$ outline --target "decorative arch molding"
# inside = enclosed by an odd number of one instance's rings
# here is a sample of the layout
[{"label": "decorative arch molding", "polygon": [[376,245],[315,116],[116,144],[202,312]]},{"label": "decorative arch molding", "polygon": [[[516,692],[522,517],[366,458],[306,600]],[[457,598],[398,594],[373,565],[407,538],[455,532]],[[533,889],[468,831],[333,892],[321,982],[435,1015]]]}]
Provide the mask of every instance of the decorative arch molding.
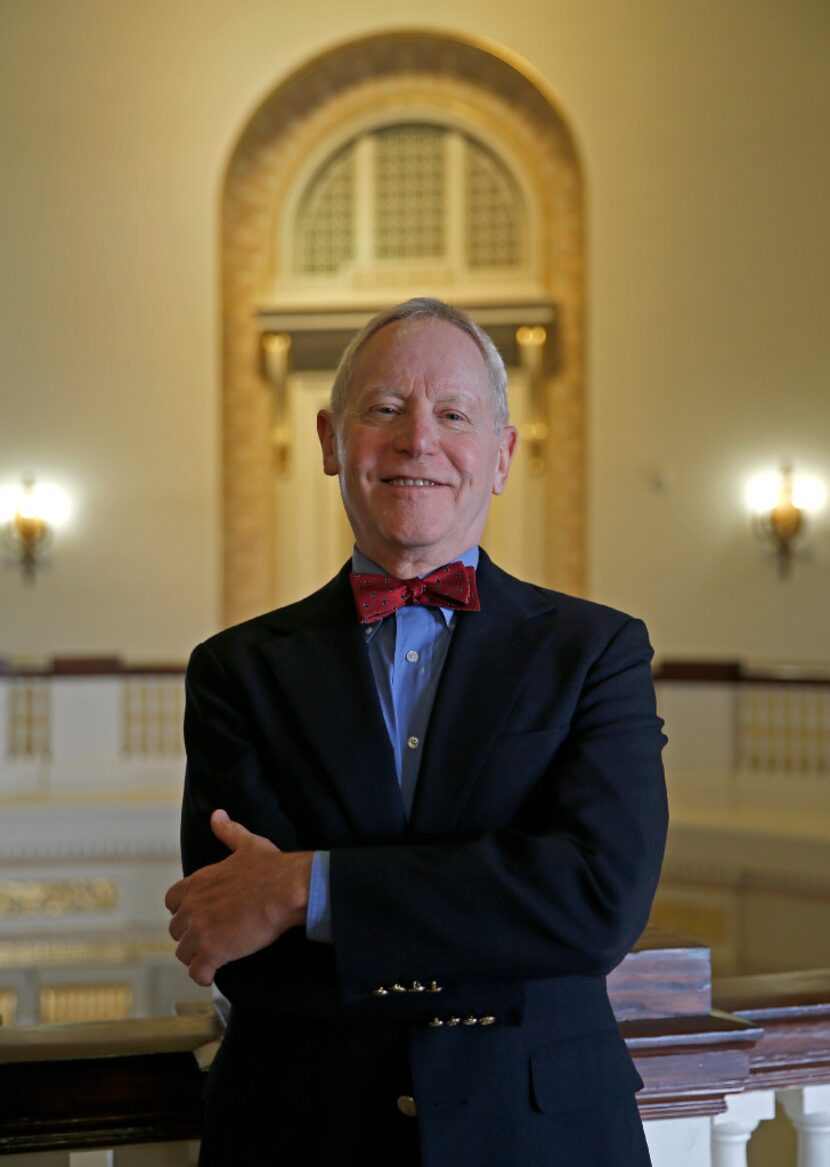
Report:
[{"label": "decorative arch molding", "polygon": [[[280,219],[309,163],[344,127],[386,106],[413,110],[441,107],[465,124],[509,143],[534,191],[540,213],[540,280],[556,308],[556,357],[548,382],[546,501],[550,535],[547,551],[547,583],[577,594],[585,590],[586,480],[584,360],[584,230],[581,174],[573,137],[553,95],[539,77],[501,48],[453,35],[418,30],[382,33],[337,46],[303,65],[271,92],[246,125],[230,158],[223,194],[222,219],[223,365],[223,616],[231,624],[274,606],[273,399],[262,372],[257,308],[273,297],[275,282],[284,263],[280,245]],[[389,302],[403,298],[391,287]]]}]

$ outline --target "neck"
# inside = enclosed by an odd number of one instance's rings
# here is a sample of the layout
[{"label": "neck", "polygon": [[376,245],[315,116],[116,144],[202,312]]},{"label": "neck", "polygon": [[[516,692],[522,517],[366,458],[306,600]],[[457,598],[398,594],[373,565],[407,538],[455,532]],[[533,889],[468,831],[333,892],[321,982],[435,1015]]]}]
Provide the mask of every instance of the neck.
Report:
[{"label": "neck", "polygon": [[358,546],[358,551],[378,566],[384,573],[399,579],[410,579],[428,574],[449,563],[461,560],[467,549],[448,555],[444,558],[436,559],[432,556],[426,556],[415,554],[400,554],[388,553],[374,554]]}]

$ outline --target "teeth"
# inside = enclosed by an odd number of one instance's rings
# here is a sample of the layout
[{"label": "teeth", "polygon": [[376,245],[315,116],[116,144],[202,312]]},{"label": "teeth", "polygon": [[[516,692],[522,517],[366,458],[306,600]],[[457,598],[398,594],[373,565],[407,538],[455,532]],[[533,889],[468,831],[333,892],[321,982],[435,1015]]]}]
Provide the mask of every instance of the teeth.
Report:
[{"label": "teeth", "polygon": [[439,484],[431,480],[416,478],[396,478],[388,480],[390,484],[406,486],[434,486]]}]

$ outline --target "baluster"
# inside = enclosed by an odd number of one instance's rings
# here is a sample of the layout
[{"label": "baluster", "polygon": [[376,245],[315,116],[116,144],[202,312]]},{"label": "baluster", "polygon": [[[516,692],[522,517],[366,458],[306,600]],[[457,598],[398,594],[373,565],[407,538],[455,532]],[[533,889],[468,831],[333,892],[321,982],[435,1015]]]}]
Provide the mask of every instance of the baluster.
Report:
[{"label": "baluster", "polygon": [[644,1128],[652,1164],[656,1167],[711,1167],[711,1152],[710,1121],[704,1117],[693,1117],[653,1120],[645,1121]]},{"label": "baluster", "polygon": [[713,1167],[747,1167],[747,1147],[750,1139],[760,1121],[775,1117],[775,1094],[771,1091],[751,1091],[746,1093],[726,1096],[727,1110],[712,1119],[712,1153]]},{"label": "baluster", "polygon": [[778,1097],[797,1132],[798,1146],[797,1167],[830,1167],[830,1084],[780,1090]]}]

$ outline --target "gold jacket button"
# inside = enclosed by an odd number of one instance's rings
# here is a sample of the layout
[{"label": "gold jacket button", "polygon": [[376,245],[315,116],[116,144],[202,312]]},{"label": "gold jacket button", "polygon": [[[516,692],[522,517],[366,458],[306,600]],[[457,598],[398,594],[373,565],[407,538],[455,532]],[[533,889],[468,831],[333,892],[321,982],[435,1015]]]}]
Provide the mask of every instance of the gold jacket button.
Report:
[{"label": "gold jacket button", "polygon": [[421,992],[425,991],[424,986],[420,981],[414,980],[411,985],[409,991],[412,992]]},{"label": "gold jacket button", "polygon": [[466,1026],[472,1026],[478,1024],[478,1018],[471,1014],[464,1018],[463,1023]]},{"label": "gold jacket button", "polygon": [[429,1022],[430,1027],[440,1027],[444,1025],[444,1020],[438,1017],[433,1017]]},{"label": "gold jacket button", "polygon": [[428,991],[433,992],[438,992],[442,991],[442,987],[437,982],[433,980],[430,984]]},{"label": "gold jacket button", "polygon": [[395,983],[389,987],[389,991],[395,993],[402,993],[407,991],[404,986],[398,983]]},{"label": "gold jacket button", "polygon": [[414,1098],[410,1096],[398,1096],[396,1103],[398,1110],[405,1116],[413,1118],[417,1116],[417,1110]]},{"label": "gold jacket button", "polygon": [[372,995],[377,996],[382,996],[387,995],[388,991],[385,987],[379,986],[372,990]]},{"label": "gold jacket button", "polygon": [[479,1024],[486,1026],[494,1024],[496,1020],[495,1016],[490,1015],[486,1015],[478,1018]]},{"label": "gold jacket button", "polygon": [[447,1020],[446,1024],[449,1026],[456,1026],[461,1023],[461,1019],[456,1016],[450,1016]]}]

